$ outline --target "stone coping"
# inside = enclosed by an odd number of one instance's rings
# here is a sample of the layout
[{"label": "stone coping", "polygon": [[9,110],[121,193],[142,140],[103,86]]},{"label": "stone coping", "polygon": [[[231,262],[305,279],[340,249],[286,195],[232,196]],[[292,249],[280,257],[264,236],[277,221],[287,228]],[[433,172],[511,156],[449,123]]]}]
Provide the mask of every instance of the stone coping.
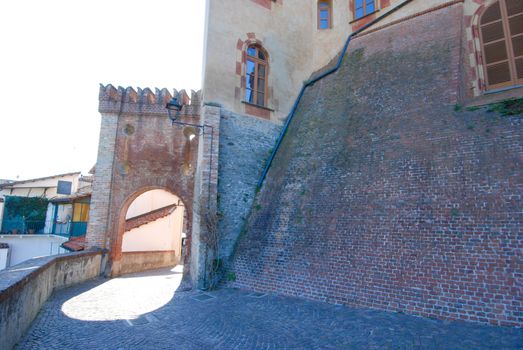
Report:
[{"label": "stone coping", "polygon": [[56,263],[67,260],[73,260],[77,258],[83,258],[102,254],[102,250],[91,250],[89,251],[77,252],[44,257],[34,258],[21,263],[4,270],[0,271],[0,303],[3,302],[25,286],[31,279],[51,266]]},{"label": "stone coping", "polygon": [[24,238],[43,237],[52,237],[63,238],[67,240],[67,237],[59,235],[53,234],[0,234],[0,238],[7,238],[11,237]]},{"label": "stone coping", "polygon": [[175,250],[155,250],[151,251],[125,251],[121,253],[125,255],[136,254],[145,254],[164,253],[175,253]]}]

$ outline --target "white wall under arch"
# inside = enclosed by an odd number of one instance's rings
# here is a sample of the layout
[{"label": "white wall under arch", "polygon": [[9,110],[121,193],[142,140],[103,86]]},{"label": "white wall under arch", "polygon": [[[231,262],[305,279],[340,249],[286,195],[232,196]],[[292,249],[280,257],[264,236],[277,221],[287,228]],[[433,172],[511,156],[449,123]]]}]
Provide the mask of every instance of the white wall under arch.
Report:
[{"label": "white wall under arch", "polygon": [[175,210],[169,215],[143,225],[125,232],[122,241],[122,252],[155,251],[175,251],[176,257],[181,258],[181,243],[184,220],[185,209],[180,199],[176,196],[164,190],[151,190],[137,197],[130,206],[126,214],[126,219],[130,219],[173,204],[178,204]]}]

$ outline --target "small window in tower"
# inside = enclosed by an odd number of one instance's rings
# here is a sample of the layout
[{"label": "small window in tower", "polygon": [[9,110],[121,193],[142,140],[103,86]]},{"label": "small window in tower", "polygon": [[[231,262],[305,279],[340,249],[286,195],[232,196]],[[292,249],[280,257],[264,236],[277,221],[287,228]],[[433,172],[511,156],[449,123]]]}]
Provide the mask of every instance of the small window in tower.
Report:
[{"label": "small window in tower", "polygon": [[375,0],[355,0],[355,19],[358,19],[370,14],[376,11],[376,9]]},{"label": "small window in tower", "polygon": [[323,0],[324,1],[318,1],[318,28],[321,29],[328,29],[332,27],[332,10],[331,1],[327,1]]},{"label": "small window in tower", "polygon": [[264,107],[266,106],[267,86],[267,54],[260,46],[250,46],[247,50],[246,65],[245,88],[245,101],[249,103]]}]

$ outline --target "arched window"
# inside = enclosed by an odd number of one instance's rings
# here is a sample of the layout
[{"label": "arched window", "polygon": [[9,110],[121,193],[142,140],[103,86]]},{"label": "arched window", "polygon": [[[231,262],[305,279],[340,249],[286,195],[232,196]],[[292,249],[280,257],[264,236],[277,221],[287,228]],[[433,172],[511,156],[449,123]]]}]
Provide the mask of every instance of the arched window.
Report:
[{"label": "arched window", "polygon": [[519,84],[523,84],[523,1],[519,0],[499,0],[487,8],[482,15],[480,19],[480,35],[482,47],[482,51],[486,82],[487,89],[496,89]]},{"label": "arched window", "polygon": [[376,7],[375,0],[354,0],[355,2],[354,10],[355,12],[355,19],[358,19],[372,13],[376,11]]},{"label": "arched window", "polygon": [[332,27],[332,10],[331,1],[329,0],[321,0],[319,1],[318,2],[318,11],[317,9],[318,17],[318,29],[328,29]]},{"label": "arched window", "polygon": [[267,61],[268,60],[267,53],[260,47],[256,45],[252,45],[247,48],[246,63],[246,89],[245,98],[246,102],[265,107],[267,103],[267,76],[268,72]]}]

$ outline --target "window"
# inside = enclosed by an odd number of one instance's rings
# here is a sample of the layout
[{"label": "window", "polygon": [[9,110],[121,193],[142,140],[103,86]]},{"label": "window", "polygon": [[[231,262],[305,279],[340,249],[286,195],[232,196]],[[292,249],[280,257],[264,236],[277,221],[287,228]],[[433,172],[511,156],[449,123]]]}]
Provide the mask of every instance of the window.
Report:
[{"label": "window", "polygon": [[266,106],[267,87],[267,55],[265,51],[258,46],[251,46],[247,48],[246,67],[246,88],[245,101],[256,105],[264,107]]},{"label": "window", "polygon": [[72,182],[59,180],[57,186],[57,194],[68,195],[72,194],[71,193],[72,187]]},{"label": "window", "polygon": [[89,218],[89,210],[90,206],[89,203],[74,203],[73,212],[73,222],[88,222]]},{"label": "window", "polygon": [[355,0],[355,19],[358,19],[372,13],[376,10],[375,0]]},{"label": "window", "polygon": [[495,89],[523,83],[523,1],[519,0],[500,0],[486,9],[480,19],[480,33],[487,89]]},{"label": "window", "polygon": [[328,29],[332,27],[332,14],[331,1],[318,1],[318,29]]}]

